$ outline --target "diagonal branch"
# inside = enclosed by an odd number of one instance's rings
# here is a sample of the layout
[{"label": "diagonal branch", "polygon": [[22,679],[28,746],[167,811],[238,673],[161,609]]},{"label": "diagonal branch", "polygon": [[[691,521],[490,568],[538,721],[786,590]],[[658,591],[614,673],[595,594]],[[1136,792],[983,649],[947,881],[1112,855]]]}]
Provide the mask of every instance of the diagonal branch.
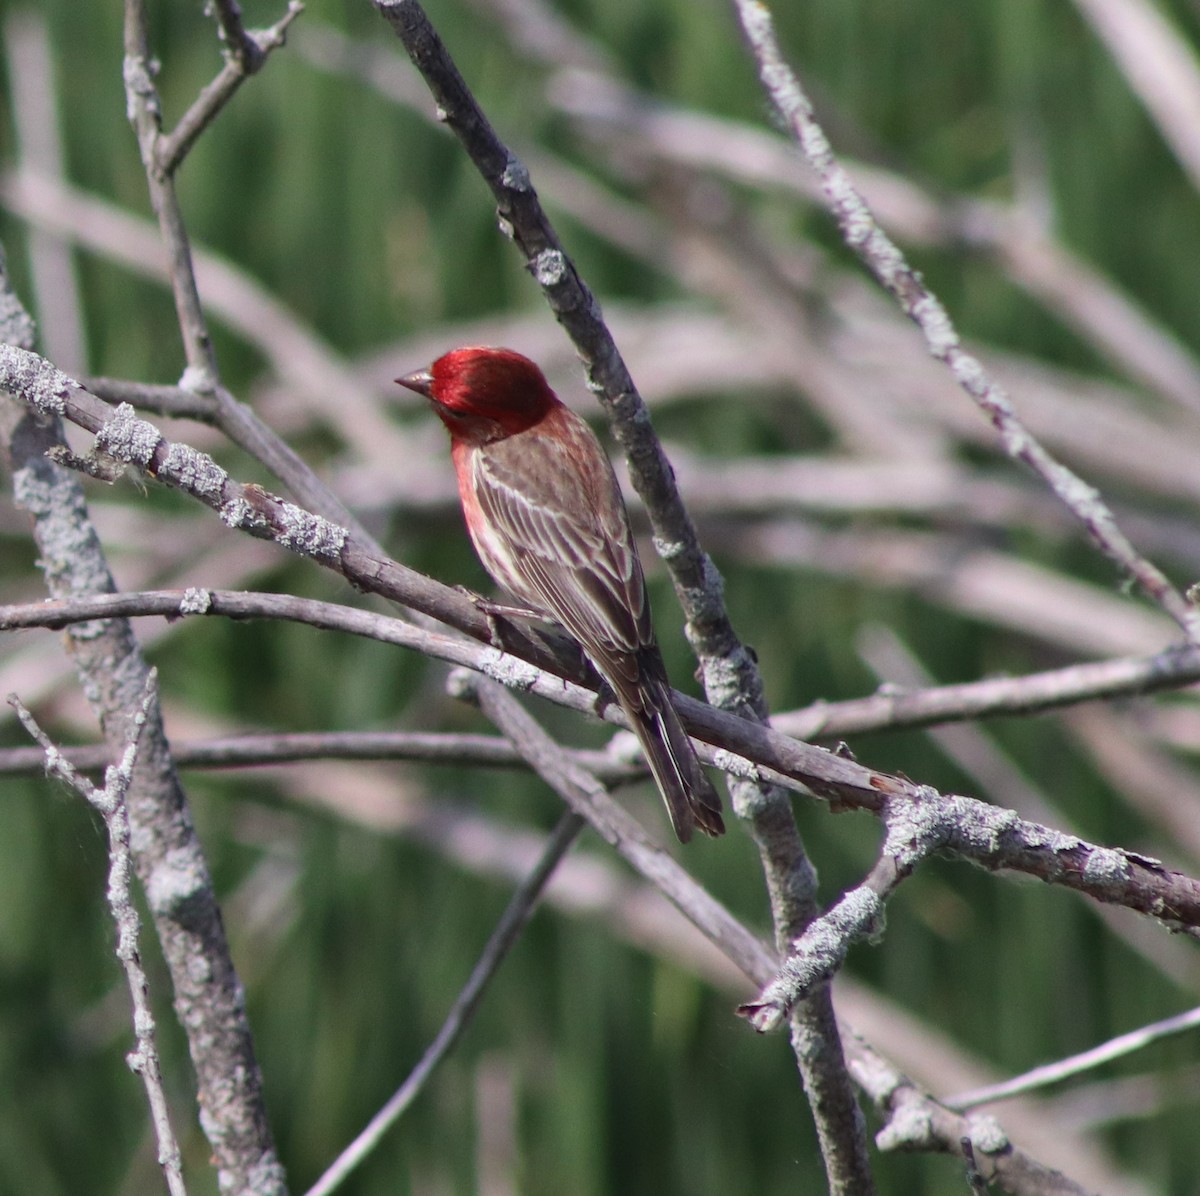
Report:
[{"label": "diagonal branch", "polygon": [[1024,425],[1004,390],[988,376],[979,360],[965,350],[947,312],[878,223],[832,149],[792,68],[785,60],[776,39],[771,11],[761,0],[734,0],[737,13],[758,65],[762,84],[819,178],[829,206],[837,220],[845,240],[922,331],[931,354],[947,366],[958,383],[994,424],[1009,455],[1030,467],[1075,515],[1100,551],[1178,623],[1190,640],[1200,643],[1200,614],[1153,563],[1142,556],[1128,539],[1098,492],[1050,454]]},{"label": "diagonal branch", "polygon": [[[604,404],[614,435],[626,456],[632,483],[646,506],[659,554],[666,564],[685,615],[685,632],[698,658],[706,694],[712,705],[764,721],[768,714],[758,662],[737,637],[725,608],[721,576],[701,545],[647,411],[594,298],[564,248],[540,204],[527,168],[497,136],[417,0],[375,0],[428,84],[443,115],[495,196],[502,229],[514,239],[555,315],[573,341],[587,369],[590,386]],[[796,1010],[792,1041],[815,1119],[831,1187],[835,1193],[873,1192],[864,1126],[845,1067],[831,1001],[824,990]],[[760,854],[780,947],[818,913],[815,872],[807,856],[784,791],[767,783],[744,781],[729,786],[735,812],[746,821]]]},{"label": "diagonal branch", "polygon": [[[265,1113],[261,1083],[240,981],[233,965],[207,863],[165,735],[155,686],[127,801],[136,867],[171,977],[176,1011],[185,1032],[197,1080],[201,1124],[211,1144],[220,1180],[225,1187],[249,1189],[252,1181],[259,1196],[281,1196],[287,1189]],[[48,590],[55,598],[77,600],[83,595],[111,595],[115,585],[77,477],[48,459],[47,453],[63,447],[60,413],[53,409],[39,412],[0,402],[0,431],[11,459],[15,501],[33,515],[33,532]],[[128,620],[113,618],[71,629],[66,641],[84,690],[113,754],[122,752],[150,681],[150,671]],[[20,306],[4,278],[0,279],[3,307]],[[19,322],[8,320],[4,335],[11,336]],[[5,353],[23,352],[7,343],[0,348]],[[27,362],[41,362],[32,354],[24,355]]]},{"label": "diagonal branch", "polygon": [[[485,713],[510,739],[539,775],[646,879],[653,884],[752,981],[762,985],[777,967],[770,951],[670,858],[647,840],[639,825],[609,799],[602,786],[574,764],[511,695],[493,683],[465,678],[461,683],[476,695]],[[884,1114],[885,1124],[876,1139],[881,1150],[918,1149],[958,1153],[966,1140],[979,1158],[983,1173],[1011,1192],[1085,1196],[1085,1189],[1016,1148],[996,1121],[989,1117],[967,1117],[953,1112],[922,1091],[846,1026],[841,1027],[849,1064],[856,1080]]]},{"label": "diagonal branch", "polygon": [[[1149,914],[1176,931],[1200,932],[1200,882],[1139,853],[1100,846],[1017,816],[1014,812],[969,797],[942,794],[931,787],[870,769],[846,757],[790,738],[751,720],[731,715],[677,694],[680,715],[690,730],[717,751],[701,747],[703,757],[732,774],[754,781],[766,774],[778,785],[789,783],[837,803],[838,808],[867,810],[883,818],[888,808],[907,810],[929,844],[988,869],[1018,871],[1086,894],[1094,899]],[[292,596],[209,590],[192,590],[104,596],[71,602],[0,608],[0,627],[72,625],[120,615],[150,614],[282,618],[366,636],[417,651],[478,672],[505,685],[585,713],[595,713],[594,693],[537,670],[513,656],[369,612]],[[622,715],[609,703],[603,717],[621,726]]]},{"label": "diagonal branch", "polygon": [[463,988],[455,999],[441,1028],[411,1073],[363,1130],[307,1192],[305,1196],[326,1196],[337,1189],[348,1176],[370,1153],[420,1093],[436,1068],[452,1049],[469,1024],[487,986],[528,922],[546,886],[558,865],[573,845],[585,823],[579,815],[567,810],[560,818],[534,868],[514,893]]},{"label": "diagonal branch", "polygon": [[1200,1007],[1138,1028],[1078,1054],[1040,1066],[1006,1081],[960,1094],[946,1099],[947,1106],[960,1111],[966,1111],[978,1106],[1040,1090],[1132,1053],[1161,1040],[1200,1027]]},{"label": "diagonal branch", "polygon": [[130,1069],[141,1075],[146,1089],[159,1150],[159,1159],[171,1196],[186,1196],[179,1147],[170,1120],[155,1038],[155,1020],[151,1006],[148,979],[143,967],[138,942],[142,923],[133,898],[131,881],[134,871],[130,821],[126,797],[134,778],[134,767],[143,732],[155,702],[155,673],[150,671],[141,708],[131,723],[129,741],[118,765],[107,767],[104,787],[99,790],[74,770],[14,694],[8,698],[24,726],[42,750],[47,773],[56,775],[82,795],[104,818],[109,840],[109,869],[108,900],[117,930],[116,955],[125,972],[134,1011],[133,1022],[137,1048],[127,1059]]},{"label": "diagonal branch", "polygon": [[155,156],[157,167],[165,176],[173,176],[196,140],[220,112],[247,78],[261,69],[271,51],[284,45],[288,28],[305,8],[298,0],[290,0],[284,16],[268,29],[245,31],[238,6],[231,0],[217,0],[216,7],[226,54],[226,64],[211,83],[207,84],[172,132],[159,138]]}]

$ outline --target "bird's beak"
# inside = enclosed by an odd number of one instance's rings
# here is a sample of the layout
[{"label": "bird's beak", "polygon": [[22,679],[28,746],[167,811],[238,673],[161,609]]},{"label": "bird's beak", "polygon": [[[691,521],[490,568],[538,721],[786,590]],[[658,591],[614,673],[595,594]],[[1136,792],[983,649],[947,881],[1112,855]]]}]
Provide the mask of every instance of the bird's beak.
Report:
[{"label": "bird's beak", "polygon": [[395,379],[396,383],[427,398],[431,397],[431,391],[433,380],[431,372],[426,368]]}]

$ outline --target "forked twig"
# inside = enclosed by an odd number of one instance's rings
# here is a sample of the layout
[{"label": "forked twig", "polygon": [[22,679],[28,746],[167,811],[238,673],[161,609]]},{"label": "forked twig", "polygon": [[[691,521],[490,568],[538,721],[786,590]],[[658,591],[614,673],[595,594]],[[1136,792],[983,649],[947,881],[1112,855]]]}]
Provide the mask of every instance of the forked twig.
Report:
[{"label": "forked twig", "polygon": [[103,816],[108,834],[110,864],[107,897],[117,931],[116,956],[124,971],[132,999],[134,1036],[138,1047],[126,1057],[131,1069],[142,1077],[151,1109],[160,1165],[172,1196],[186,1196],[180,1150],[171,1124],[155,1039],[155,1020],[150,1002],[149,985],[138,946],[141,922],[132,893],[134,870],[126,796],[131,783],[138,750],[155,698],[156,672],[150,671],[140,712],[130,721],[129,740],[119,764],[107,767],[104,787],[98,789],[66,761],[15,694],[7,698],[25,728],[43,750],[47,774],[56,775],[79,793]]}]

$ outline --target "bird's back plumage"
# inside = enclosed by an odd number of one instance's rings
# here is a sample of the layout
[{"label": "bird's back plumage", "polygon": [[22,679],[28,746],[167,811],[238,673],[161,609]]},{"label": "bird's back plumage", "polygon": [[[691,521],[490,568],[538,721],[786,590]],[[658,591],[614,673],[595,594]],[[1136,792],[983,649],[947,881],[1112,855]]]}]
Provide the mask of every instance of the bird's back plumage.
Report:
[{"label": "bird's back plumage", "polygon": [[[654,634],[644,579],[618,484],[610,463],[586,423],[560,403],[530,429],[472,448],[469,461],[474,497],[485,519],[482,533],[472,535],[478,554],[491,575],[520,600],[552,616],[582,645],[625,709],[667,805],[677,837],[686,842],[696,824],[710,835],[723,833],[719,798],[703,771],[673,706],[665,669]],[[587,501],[578,503],[581,488]]]},{"label": "bird's back plumage", "polygon": [[520,601],[553,619],[577,640],[614,693],[642,747],[681,841],[687,842],[696,827],[713,836],[724,832],[719,799],[676,713],[663,660],[654,635],[645,583],[620,489],[608,457],[587,424],[556,398],[536,364],[511,350],[471,347],[451,351],[425,369],[397,381],[430,398],[449,432],[466,524],[481,562],[494,579]]}]

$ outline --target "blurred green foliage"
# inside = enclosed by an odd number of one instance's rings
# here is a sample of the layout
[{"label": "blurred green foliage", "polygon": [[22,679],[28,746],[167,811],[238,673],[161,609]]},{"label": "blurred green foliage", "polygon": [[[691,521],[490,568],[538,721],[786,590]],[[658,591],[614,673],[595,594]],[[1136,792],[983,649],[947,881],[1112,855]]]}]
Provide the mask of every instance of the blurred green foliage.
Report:
[{"label": "blurred green foliage", "polygon": [[[732,1014],[734,997],[628,945],[596,921],[542,911],[506,964],[459,1049],[395,1132],[343,1190],[351,1195],[503,1192],[477,1173],[475,1087],[482,1067],[498,1066],[512,1085],[519,1151],[513,1190],[535,1196],[818,1192],[825,1183],[793,1059],[782,1038],[758,1040]],[[945,193],[1006,198],[1018,185],[1015,158],[1029,154],[1045,168],[1058,235],[1123,284],[1188,343],[1200,337],[1195,273],[1196,195],[1072,6],[1040,3],[896,4],[889,0],[818,0],[777,7],[781,36],[842,148],[898,167]],[[249,1002],[272,1118],[293,1191],[301,1192],[389,1095],[431,1039],[508,897],[508,886],[467,874],[416,841],[388,837],[282,801],[269,775],[191,775],[189,789],[222,895],[232,896],[270,867],[295,880],[272,933],[227,920]],[[496,224],[487,190],[446,132],[361,85],[320,73],[286,48],[239,95],[199,143],[180,178],[191,236],[245,268],[348,358],[443,321],[540,308],[542,301]],[[141,1089],[122,1064],[130,1033],[102,902],[106,852],[97,822],[55,784],[5,779],[0,785],[0,1189],[28,1196],[158,1191]],[[883,945],[854,951],[849,969],[1005,1073],[1088,1045],[1195,999],[1136,960],[1070,895],[934,861],[893,902]],[[167,691],[228,724],[290,729],[477,723],[438,698],[421,662],[296,627],[198,623],[153,653]],[[855,651],[856,628],[873,620],[894,626],[946,680],[1048,663],[1008,635],[910,596],[744,565],[728,571],[729,607],[760,653],[775,707],[866,692],[874,683]],[[752,123],[770,120],[727,4],[564,0],[559,10],[605,47],[634,84],[671,101]],[[80,186],[143,215],[149,205],[121,88],[121,5],[41,0],[55,55],[70,177]],[[164,290],[98,258],[80,256],[92,371],[169,382],[183,366],[173,308]],[[967,335],[1052,361],[1104,372],[1090,349],[959,249],[923,253],[919,265]],[[435,0],[428,10],[501,134],[519,146],[572,141],[539,104],[540,72],[518,58],[492,20],[467,2]],[[991,729],[1026,770],[1045,776],[1085,835],[1135,845],[1142,830],[1045,720],[1008,721]],[[1120,1126],[1107,1140],[1115,1155],[1164,1193],[1193,1193],[1200,1168],[1194,1091],[1180,1092],[1177,1107]],[[198,2],[149,5],[169,124],[220,65],[214,33]],[[549,828],[556,802],[525,775],[393,767],[442,802],[472,804]],[[879,834],[873,821],[801,803],[797,810],[829,901],[870,867]],[[769,451],[794,437],[768,405],[673,409],[661,421],[679,438],[729,453]],[[688,854],[687,865],[750,924],[766,932],[765,900],[754,853],[738,832]],[[563,218],[563,235],[602,298],[671,299],[677,287]],[[193,1193],[215,1191],[154,949],[146,944],[158,984],[162,1044]],[[478,584],[481,576],[455,526],[435,518],[401,526],[408,563],[450,581]],[[969,783],[919,735],[878,735],[853,745],[870,762],[951,789]],[[961,1169],[945,1160],[886,1156],[877,1165],[882,1194],[962,1192]],[[310,18],[392,47],[391,35],[366,0],[308,0]],[[236,333],[215,328],[225,383],[248,394],[264,364]],[[255,584],[346,599],[337,579],[287,561]],[[654,591],[672,671],[681,684],[690,672],[672,598],[658,572]],[[25,226],[1,211],[0,230],[17,284],[28,293]],[[1200,1063],[1197,1043],[1184,1040],[1107,1074]],[[846,260],[829,221],[799,209],[786,218]],[[29,574],[29,546],[16,534],[0,542],[4,571]],[[544,714],[573,741],[600,736],[571,717]],[[275,21],[280,4],[248,0],[249,24]],[[1198,13],[1182,2],[1164,6],[1194,36]],[[12,160],[13,130],[0,121],[0,156]]]}]

